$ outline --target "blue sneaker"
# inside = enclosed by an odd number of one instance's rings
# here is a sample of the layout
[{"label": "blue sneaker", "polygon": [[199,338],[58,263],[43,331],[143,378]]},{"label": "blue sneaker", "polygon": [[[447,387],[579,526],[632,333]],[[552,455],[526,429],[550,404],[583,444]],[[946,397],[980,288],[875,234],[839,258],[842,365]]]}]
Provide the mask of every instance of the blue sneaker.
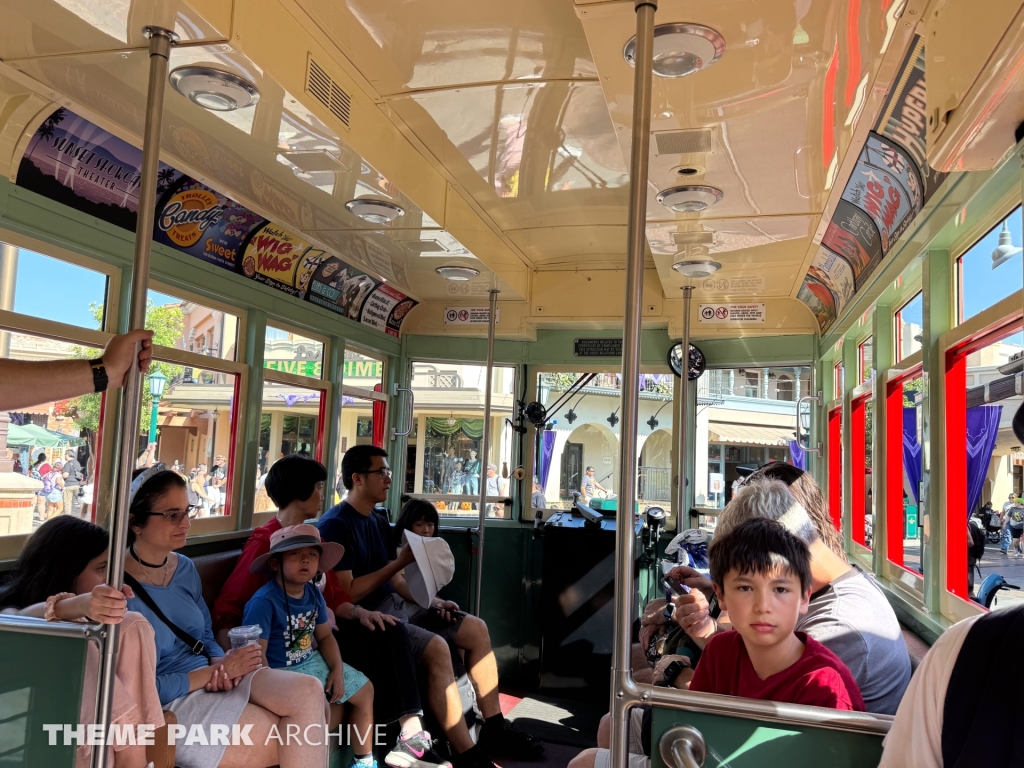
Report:
[{"label": "blue sneaker", "polygon": [[349,768],[378,768],[378,764],[376,760],[372,758],[370,762],[362,762],[354,759]]}]

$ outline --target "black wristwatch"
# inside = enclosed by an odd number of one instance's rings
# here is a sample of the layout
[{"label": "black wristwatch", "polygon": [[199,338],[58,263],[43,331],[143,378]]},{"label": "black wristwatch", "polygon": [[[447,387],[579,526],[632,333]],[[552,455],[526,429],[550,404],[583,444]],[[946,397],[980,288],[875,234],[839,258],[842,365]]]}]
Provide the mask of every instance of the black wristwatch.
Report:
[{"label": "black wristwatch", "polygon": [[674,660],[668,665],[664,671],[662,681],[654,683],[655,686],[664,687],[671,687],[674,683],[676,679],[682,671],[688,665],[678,660]]},{"label": "black wristwatch", "polygon": [[92,371],[94,390],[97,394],[103,392],[109,387],[109,379],[102,358],[98,358],[93,360],[88,361]]}]

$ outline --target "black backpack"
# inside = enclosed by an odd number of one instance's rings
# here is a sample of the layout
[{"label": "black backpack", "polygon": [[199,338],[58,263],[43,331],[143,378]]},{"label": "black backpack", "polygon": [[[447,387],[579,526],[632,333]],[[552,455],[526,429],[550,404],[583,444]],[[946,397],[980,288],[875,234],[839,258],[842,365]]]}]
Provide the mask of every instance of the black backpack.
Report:
[{"label": "black backpack", "polygon": [[984,554],[986,542],[984,531],[978,526],[970,523],[968,526],[971,543],[968,548],[968,555],[975,560],[980,560]]}]

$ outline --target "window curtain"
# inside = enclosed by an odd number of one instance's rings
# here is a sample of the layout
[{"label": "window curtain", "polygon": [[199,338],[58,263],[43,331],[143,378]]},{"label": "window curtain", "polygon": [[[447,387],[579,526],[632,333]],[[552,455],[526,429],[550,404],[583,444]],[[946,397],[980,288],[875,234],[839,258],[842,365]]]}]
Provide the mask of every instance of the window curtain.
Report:
[{"label": "window curtain", "polygon": [[966,514],[969,519],[972,510],[976,509],[980,501],[984,482],[987,475],[998,432],[1002,409],[1002,405],[982,405],[967,410],[967,489],[968,493]]},{"label": "window curtain", "polygon": [[[386,414],[386,403],[381,401],[374,400],[372,407],[372,445],[380,448],[384,448],[384,441]],[[377,384],[373,387],[375,392],[382,392],[381,384]]]},{"label": "window curtain", "polygon": [[483,419],[455,419],[453,424],[448,424],[448,418],[442,417],[427,417],[426,424],[428,431],[440,436],[447,436],[454,435],[460,431],[468,438],[477,440],[483,436]]},{"label": "window curtain", "polygon": [[919,493],[922,470],[921,461],[921,447],[917,437],[917,408],[910,408],[904,407],[903,416],[903,429],[902,442],[904,474],[909,488],[909,497],[913,504],[919,506],[921,500],[917,498]]},{"label": "window curtain", "polygon": [[806,450],[794,440],[788,441],[791,457],[791,463],[799,469],[806,471],[807,465],[807,457]]},{"label": "window curtain", "polygon": [[542,438],[538,478],[541,487],[546,493],[546,487],[552,462],[553,450],[556,436],[554,430],[545,430],[542,434]]}]

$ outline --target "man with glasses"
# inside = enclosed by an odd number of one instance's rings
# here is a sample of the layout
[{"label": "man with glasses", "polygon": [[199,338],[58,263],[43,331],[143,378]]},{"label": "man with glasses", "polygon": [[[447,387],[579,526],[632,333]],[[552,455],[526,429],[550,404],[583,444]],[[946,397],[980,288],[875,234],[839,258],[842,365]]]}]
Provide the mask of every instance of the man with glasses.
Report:
[{"label": "man with glasses", "polygon": [[[453,752],[451,761],[454,768],[496,768],[484,752],[473,741],[468,730],[452,667],[451,650],[444,638],[408,621],[404,601],[415,602],[401,571],[415,561],[409,545],[403,545],[396,559],[390,524],[385,517],[375,512],[375,506],[385,501],[392,480],[385,450],[374,446],[363,445],[349,448],[342,461],[342,479],[348,494],[345,501],[329,510],[321,519],[318,526],[323,540],[337,542],[346,548],[336,570],[339,586],[357,605],[397,617],[406,626],[414,656],[426,673],[429,704],[445,733]],[[481,743],[489,752],[519,759],[538,759],[543,749],[528,736],[504,721],[499,709],[498,713],[487,713]],[[487,653],[491,654],[485,625],[481,622],[464,623],[456,637],[456,645],[466,649],[466,663],[469,668],[488,662],[475,648],[486,644]],[[461,638],[462,633],[483,626],[483,638]]]}]

